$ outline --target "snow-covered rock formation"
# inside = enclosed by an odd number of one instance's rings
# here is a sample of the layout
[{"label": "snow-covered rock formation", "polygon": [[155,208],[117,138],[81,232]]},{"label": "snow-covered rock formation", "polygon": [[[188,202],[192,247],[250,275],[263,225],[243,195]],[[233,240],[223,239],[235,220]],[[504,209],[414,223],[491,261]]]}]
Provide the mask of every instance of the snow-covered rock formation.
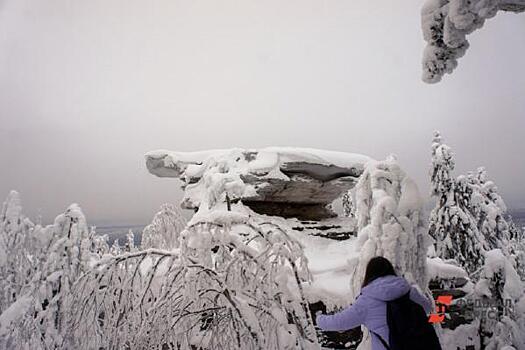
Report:
[{"label": "snow-covered rock formation", "polygon": [[[426,252],[429,242],[422,218],[422,202],[416,185],[402,170],[393,156],[379,162],[364,156],[346,153],[297,148],[267,148],[258,150],[233,149],[187,153],[164,151],[149,152],[146,156],[146,164],[151,173],[158,176],[179,178],[183,183],[184,195],[181,206],[197,212],[190,222],[190,226],[205,222],[220,222],[225,217],[233,215],[247,216],[254,220],[274,224],[299,242],[308,260],[308,269],[313,279],[305,288],[305,295],[312,311],[332,311],[350,304],[360,288],[366,264],[372,256],[381,255],[390,259],[400,274],[427,291]],[[355,349],[361,340],[361,331],[342,334],[322,334],[320,339],[325,346]],[[356,216],[336,216],[330,208],[333,201],[347,194],[352,189],[352,199],[346,198],[347,205],[355,206]],[[351,207],[344,211],[353,211]]]},{"label": "snow-covered rock formation", "polygon": [[149,152],[146,156],[146,166],[152,174],[162,177],[174,177],[182,180],[185,193],[181,207],[188,209],[211,208],[219,201],[232,203],[240,200],[257,213],[279,216],[288,218],[293,217],[305,220],[318,220],[336,216],[327,206],[354,186],[364,169],[364,165],[371,158],[361,155],[301,148],[285,148],[271,147],[257,150],[244,149],[217,150],[198,152],[174,152],[162,150]]},{"label": "snow-covered rock formation", "polygon": [[[347,276],[354,276],[352,283],[355,292],[359,288],[366,264],[372,256],[381,255],[390,259],[398,271],[423,289],[427,287],[426,266],[426,250],[430,243],[422,217],[422,200],[416,185],[399,166],[394,156],[379,162],[366,156],[349,153],[300,148],[285,148],[271,147],[257,150],[234,149],[193,152],[152,151],[146,154],[146,164],[152,174],[162,177],[173,177],[181,179],[184,192],[182,207],[198,211],[189,224],[193,224],[201,220],[208,221],[224,211],[238,211],[250,215],[268,215],[270,220],[295,232],[305,247],[306,251],[310,251],[310,246],[323,247],[322,239],[330,238],[331,254],[336,254],[333,245],[344,251],[345,261],[331,270],[330,275],[342,268]],[[329,207],[334,200],[348,193],[357,184],[355,195],[355,206],[358,218],[336,217]],[[318,258],[316,249],[312,249],[313,261],[320,261],[319,266],[310,266],[314,272],[329,270],[324,262],[332,260],[329,256]],[[351,301],[351,288],[348,280],[342,288],[337,288],[345,297],[338,300],[343,305]],[[332,240],[343,241],[353,239],[350,249],[347,243],[337,243]],[[359,240],[355,237],[359,229]],[[325,304],[330,300],[322,299]]]}]

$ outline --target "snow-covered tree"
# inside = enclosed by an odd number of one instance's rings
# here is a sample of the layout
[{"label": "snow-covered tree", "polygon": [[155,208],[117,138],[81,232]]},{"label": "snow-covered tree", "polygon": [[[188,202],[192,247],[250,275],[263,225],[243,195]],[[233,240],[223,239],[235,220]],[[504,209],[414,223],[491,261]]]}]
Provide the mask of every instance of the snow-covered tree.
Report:
[{"label": "snow-covered tree", "polygon": [[477,307],[483,306],[482,313],[480,316],[480,334],[483,348],[491,350],[497,350],[501,349],[505,346],[513,346],[518,349],[523,349],[525,345],[523,342],[523,334],[525,330],[520,327],[518,320],[520,315],[516,314],[515,305],[523,298],[524,292],[524,286],[508,257],[499,249],[495,249],[486,252],[485,256],[486,258],[480,278],[476,285],[475,291],[475,295],[481,302]]},{"label": "snow-covered tree", "polygon": [[499,11],[521,12],[525,11],[525,0],[427,0],[421,11],[422,21],[422,27],[424,39],[427,43],[423,56],[423,80],[428,83],[434,83],[439,82],[445,73],[450,73],[456,68],[458,59],[464,55],[469,46],[466,36],[472,32],[482,27],[486,19],[493,17]]},{"label": "snow-covered tree", "polygon": [[127,234],[126,237],[126,243],[124,249],[127,252],[132,252],[136,250],[135,246],[134,237],[135,237],[133,231],[130,229]]},{"label": "snow-covered tree", "polygon": [[518,272],[520,267],[525,265],[525,254],[519,233],[506,213],[506,207],[493,182],[488,179],[485,169],[481,168],[464,176],[453,177],[452,173],[454,166],[453,157],[449,147],[442,144],[440,135],[436,132],[432,148],[432,163],[431,178],[432,194],[436,199],[436,206],[430,216],[429,232],[435,240],[435,254],[444,259],[454,259],[465,269],[476,284],[475,293],[469,296],[475,298],[477,312],[484,312],[475,319],[479,325],[478,334],[484,349],[501,349],[512,346],[517,349],[525,349],[525,344],[522,335],[525,329],[525,322],[514,310],[516,305],[523,299],[524,287]]},{"label": "snow-covered tree", "polygon": [[487,244],[487,250],[500,248],[506,250],[509,244],[511,234],[511,218],[506,214],[507,208],[494,183],[488,180],[486,171],[482,166],[474,173],[469,173],[467,177],[467,181],[472,193],[469,209],[476,221],[478,230],[484,237]]},{"label": "snow-covered tree", "polygon": [[452,173],[455,166],[452,150],[447,145],[443,144],[441,134],[437,131],[435,131],[432,143],[432,160],[430,176],[431,174],[431,194],[434,196],[441,196],[453,190],[454,186],[454,179]]},{"label": "snow-covered tree", "polygon": [[406,277],[410,282],[418,284],[425,291],[428,283],[426,269],[426,252],[430,242],[422,216],[422,200],[416,184],[402,170],[393,156],[384,161],[376,162],[372,161],[368,163],[356,187],[356,203],[359,232],[358,236],[360,251],[359,264],[353,278],[354,293],[360,289],[365,270],[369,260],[375,256],[383,256],[390,260],[398,273]]},{"label": "snow-covered tree", "polygon": [[[417,284],[423,292],[429,293],[428,289],[426,253],[430,242],[423,219],[422,200],[417,186],[400,167],[395,157],[390,156],[386,161],[369,161],[355,188],[356,210],[358,225],[358,249],[360,253],[358,261],[352,277],[352,290],[354,298],[359,294],[368,262],[375,256],[382,256],[388,259],[393,265],[397,273],[405,277],[410,283]],[[370,337],[365,337],[358,349],[369,348]]]},{"label": "snow-covered tree", "polygon": [[514,222],[512,222],[512,218],[510,218],[510,226],[509,230],[510,234],[508,247],[508,251],[512,260],[515,269],[520,277],[522,281],[525,281],[525,244],[524,235],[523,231],[518,228]]},{"label": "snow-covered tree", "polygon": [[36,317],[38,324],[41,324],[40,331],[47,344],[51,338],[51,343],[60,346],[65,340],[65,317],[69,312],[68,300],[71,296],[71,290],[74,283],[81,274],[86,271],[91,258],[88,248],[90,244],[88,240],[89,232],[84,215],[78,205],[73,204],[64,213],[56,218],[52,228],[57,238],[48,252],[48,257],[41,270],[39,278],[35,279],[36,297]]},{"label": "snow-covered tree", "polygon": [[68,341],[67,322],[67,316],[71,311],[70,301],[72,297],[72,287],[79,276],[87,270],[93,256],[90,250],[93,244],[89,240],[89,233],[84,216],[78,206],[74,204],[69,207],[64,214],[58,216],[53,224],[43,229],[43,234],[52,238],[45,260],[28,285],[24,287],[19,298],[0,317],[0,347],[15,349],[49,349],[64,348]]},{"label": "snow-covered tree", "polygon": [[507,213],[507,208],[493,181],[489,180],[485,169],[481,167],[465,176],[461,175],[456,178],[453,177],[454,163],[452,152],[448,146],[442,143],[440,134],[436,131],[432,146],[431,193],[436,199],[436,205],[431,213],[429,225],[429,233],[434,239],[435,254],[444,259],[454,259],[471,274],[479,270],[483,263],[485,252],[495,249],[501,249],[506,256],[511,256],[517,270],[522,271],[521,266],[525,265],[525,257],[524,246],[520,242],[518,231]]},{"label": "snow-covered tree", "polygon": [[110,254],[115,255],[120,255],[122,252],[122,247],[120,246],[119,239],[117,238],[115,238],[110,248]]},{"label": "snow-covered tree", "polygon": [[470,212],[472,190],[465,177],[453,178],[454,162],[452,151],[447,145],[443,144],[439,132],[435,132],[432,147],[431,186],[431,195],[436,198],[436,205],[430,214],[429,225],[429,234],[434,240],[434,251],[437,256],[446,259],[454,259],[470,273],[476,272],[483,263],[483,255],[486,245],[484,237],[478,230],[476,223]]},{"label": "snow-covered tree", "polygon": [[21,203],[19,194],[15,191],[11,191],[3,205],[0,215],[0,314],[19,297],[22,289],[31,279],[33,270],[33,263],[31,255],[28,248],[31,232],[35,226],[22,213]]},{"label": "snow-covered tree", "polygon": [[342,195],[342,203],[343,213],[344,217],[355,218],[356,214],[355,206],[353,202],[354,202],[351,191],[348,191]]},{"label": "snow-covered tree", "polygon": [[155,214],[152,223],[144,228],[142,236],[142,249],[150,248],[171,249],[179,247],[179,236],[186,226],[187,222],[183,215],[181,209],[170,204],[163,204],[161,207],[159,212]]},{"label": "snow-covered tree", "polygon": [[94,252],[100,257],[110,253],[110,247],[108,242],[109,238],[107,234],[103,234],[105,235],[93,235],[93,240]]},{"label": "snow-covered tree", "polygon": [[310,279],[301,246],[281,228],[270,223],[254,222],[246,216],[231,212],[225,212],[211,222],[196,222],[182,233],[180,248],[167,251],[153,248],[104,259],[93,270],[82,277],[76,285],[71,324],[72,347],[78,346],[80,338],[84,348],[96,349],[100,347],[121,348],[131,345],[135,348],[164,349],[301,349],[319,348],[301,286]]}]

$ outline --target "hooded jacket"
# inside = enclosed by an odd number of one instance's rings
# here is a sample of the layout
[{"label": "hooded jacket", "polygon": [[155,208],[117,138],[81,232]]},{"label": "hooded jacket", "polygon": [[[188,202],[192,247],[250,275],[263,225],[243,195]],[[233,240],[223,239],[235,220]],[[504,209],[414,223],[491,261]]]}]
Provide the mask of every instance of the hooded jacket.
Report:
[{"label": "hooded jacket", "polygon": [[[389,331],[386,316],[386,302],[396,299],[410,292],[410,299],[415,302],[421,305],[427,313],[431,311],[432,305],[430,301],[422,295],[402,277],[394,276],[385,276],[374,280],[362,289],[361,293],[353,304],[342,311],[332,315],[319,315],[316,320],[319,328],[326,331],[342,331],[352,329],[361,325],[378,334],[387,342],[389,338]],[[375,334],[371,332],[372,342],[372,350],[386,350]]]}]

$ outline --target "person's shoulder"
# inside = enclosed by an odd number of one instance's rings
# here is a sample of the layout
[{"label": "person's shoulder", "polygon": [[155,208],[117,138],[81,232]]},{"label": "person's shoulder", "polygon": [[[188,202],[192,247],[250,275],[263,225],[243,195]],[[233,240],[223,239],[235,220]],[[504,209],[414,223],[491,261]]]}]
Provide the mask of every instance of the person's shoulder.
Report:
[{"label": "person's shoulder", "polygon": [[377,302],[380,300],[378,300],[372,296],[367,293],[365,294],[360,294],[355,300],[354,304],[358,304],[363,305],[363,304],[368,305],[368,304]]}]

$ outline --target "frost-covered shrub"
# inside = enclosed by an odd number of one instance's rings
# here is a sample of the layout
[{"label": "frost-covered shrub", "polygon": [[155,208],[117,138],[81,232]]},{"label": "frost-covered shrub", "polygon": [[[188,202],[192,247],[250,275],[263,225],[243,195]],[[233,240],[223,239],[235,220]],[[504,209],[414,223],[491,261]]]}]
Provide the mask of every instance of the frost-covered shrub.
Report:
[{"label": "frost-covered shrub", "polygon": [[182,233],[180,248],[169,251],[150,249],[104,259],[90,272],[84,275],[75,286],[71,325],[72,339],[82,339],[84,348],[96,349],[107,344],[117,348],[132,346],[138,348],[179,349],[306,349],[318,344],[302,290],[302,284],[310,280],[301,246],[279,227],[268,223],[254,222],[239,214],[226,213],[221,217],[227,221],[202,222],[194,224]]},{"label": "frost-covered shrub", "polygon": [[105,235],[93,235],[93,248],[95,253],[100,257],[101,257],[107,254],[110,254],[110,247],[108,243],[109,238],[107,234],[103,234]]},{"label": "frost-covered shrub", "polygon": [[53,224],[44,228],[38,227],[39,234],[49,243],[45,256],[40,258],[42,262],[30,281],[22,288],[20,297],[0,316],[0,348],[19,349],[45,349],[64,348],[68,342],[67,317],[71,311],[70,306],[70,301],[72,297],[72,286],[80,275],[85,272],[94,256],[90,250],[92,246],[84,215],[78,206],[74,204],[69,207],[64,214],[58,216]]},{"label": "frost-covered shrub", "polygon": [[152,248],[157,248],[170,250],[179,246],[179,236],[186,226],[187,222],[182,213],[181,209],[170,204],[163,204],[161,207],[159,212],[155,214],[152,223],[145,227],[143,231],[141,244],[143,249]]},{"label": "frost-covered shrub", "polygon": [[28,282],[31,278],[33,273],[33,260],[28,247],[31,243],[30,236],[34,226],[31,221],[22,214],[22,208],[19,194],[15,191],[11,191],[7,198],[0,213],[0,314],[9,307],[20,295],[22,289]]},{"label": "frost-covered shrub", "polygon": [[120,245],[118,238],[115,238],[109,250],[110,254],[113,255],[120,255],[123,251],[121,246]]}]

